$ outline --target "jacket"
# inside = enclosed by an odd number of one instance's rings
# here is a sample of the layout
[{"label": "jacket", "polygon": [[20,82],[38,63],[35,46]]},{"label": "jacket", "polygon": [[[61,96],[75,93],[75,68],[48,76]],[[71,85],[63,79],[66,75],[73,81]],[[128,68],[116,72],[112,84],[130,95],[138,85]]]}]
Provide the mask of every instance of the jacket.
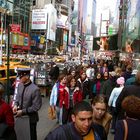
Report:
[{"label": "jacket", "polygon": [[89,80],[87,79],[89,78],[87,78],[82,82],[80,78],[77,80],[77,86],[79,87],[83,94],[83,99],[86,99],[86,96],[89,96],[91,98],[92,97],[91,90],[91,84]]},{"label": "jacket", "polygon": [[2,122],[7,124],[9,127],[14,128],[14,119],[12,110],[8,104],[6,103],[4,103],[6,102],[0,99],[0,124]]},{"label": "jacket", "polygon": [[24,85],[23,83],[19,83],[18,87],[17,92],[18,93],[15,100],[15,105],[17,105],[21,110],[22,108],[23,115],[28,115],[30,119],[31,124],[32,123],[36,123],[39,119],[38,115],[38,111],[41,107],[42,103],[42,100],[40,90],[37,86],[30,81],[28,84]]},{"label": "jacket", "polygon": [[111,93],[108,103],[109,106],[116,107],[116,101],[121,92],[124,87],[125,86],[120,86],[122,87],[115,87]]},{"label": "jacket", "polygon": [[[47,135],[45,139],[46,140],[70,140],[70,139],[67,138],[70,138],[71,136],[71,140],[82,140],[83,139],[82,137],[76,129],[74,125],[74,123],[68,123],[68,124],[61,126],[58,127]],[[96,140],[107,140],[107,137],[103,127],[101,125],[93,124],[92,123],[91,130],[92,128],[94,133],[95,139]]]},{"label": "jacket", "polygon": [[136,96],[140,98],[140,85],[135,83],[134,85],[125,86],[122,91],[118,97],[116,101],[116,110],[118,114],[118,118],[121,119],[125,118],[124,117],[124,112],[121,107],[121,104],[124,98],[130,95],[132,95]]},{"label": "jacket", "polygon": [[[80,91],[79,87],[75,87],[75,88],[72,94],[72,103],[73,107],[77,102],[83,101],[81,100],[83,99],[81,89]],[[68,97],[66,95],[67,99],[65,101],[67,102],[69,107],[70,107],[70,101],[69,103],[70,99],[70,89],[68,88],[66,88],[65,91],[67,93]]]},{"label": "jacket", "polygon": [[[139,140],[140,138],[140,132],[139,134],[140,126],[140,120],[128,119],[126,119],[128,127],[128,131],[127,140]],[[114,140],[124,140],[124,127],[123,120],[119,120],[116,124],[116,128]]]},{"label": "jacket", "polygon": [[4,101],[0,99],[0,140],[16,140],[16,136],[14,128],[14,119],[12,110],[10,106]]},{"label": "jacket", "polygon": [[50,106],[56,106],[58,95],[58,93],[59,83],[55,83],[52,89],[50,97]]}]

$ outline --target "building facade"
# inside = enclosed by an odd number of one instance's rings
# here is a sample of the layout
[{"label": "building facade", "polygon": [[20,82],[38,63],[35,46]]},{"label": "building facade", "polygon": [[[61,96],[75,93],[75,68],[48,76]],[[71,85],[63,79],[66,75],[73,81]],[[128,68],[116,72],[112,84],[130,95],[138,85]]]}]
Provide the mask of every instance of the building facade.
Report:
[{"label": "building facade", "polygon": [[128,44],[129,46],[130,44],[130,46],[132,50],[132,52],[136,53],[140,52],[140,13],[139,15],[140,11],[140,0],[128,0],[128,11],[127,15],[126,28],[126,32],[124,38],[124,44],[126,48]]}]

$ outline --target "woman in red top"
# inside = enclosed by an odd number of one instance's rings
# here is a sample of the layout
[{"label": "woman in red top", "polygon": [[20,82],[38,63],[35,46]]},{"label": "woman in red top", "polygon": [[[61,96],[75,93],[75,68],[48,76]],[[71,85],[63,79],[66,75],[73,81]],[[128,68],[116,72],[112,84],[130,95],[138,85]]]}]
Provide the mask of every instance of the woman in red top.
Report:
[{"label": "woman in red top", "polygon": [[77,82],[76,78],[72,77],[71,77],[68,82],[68,88],[66,88],[66,91],[69,97],[67,100],[68,104],[69,104],[68,115],[68,121],[71,121],[71,113],[73,108],[76,103],[82,101],[83,97],[82,96],[82,92],[79,88],[79,87],[76,86],[76,80]]},{"label": "woman in red top", "polygon": [[68,107],[68,102],[66,102],[66,100],[68,97],[68,95],[65,91],[67,80],[67,76],[65,74],[61,74],[58,79],[58,87],[57,85],[58,90],[57,88],[58,91],[56,107],[55,107],[57,114],[57,118],[60,125],[65,124],[67,121],[67,117],[66,119]]},{"label": "woman in red top", "polygon": [[[4,88],[0,83],[0,125],[4,124],[3,123],[7,125],[9,127],[5,130],[7,131],[4,133],[3,139],[6,140],[16,140],[16,137],[14,129],[14,120],[13,113],[11,108],[2,98],[2,96],[4,92]],[[1,132],[3,131],[1,130],[0,130]]]}]

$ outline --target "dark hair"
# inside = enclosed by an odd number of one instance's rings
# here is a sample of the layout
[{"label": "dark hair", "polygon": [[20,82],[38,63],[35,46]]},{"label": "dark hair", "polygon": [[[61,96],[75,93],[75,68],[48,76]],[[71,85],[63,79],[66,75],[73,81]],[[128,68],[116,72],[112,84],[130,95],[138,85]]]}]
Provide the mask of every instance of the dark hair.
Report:
[{"label": "dark hair", "polygon": [[60,74],[60,75],[58,78],[59,83],[63,78],[67,76],[66,74]]},{"label": "dark hair", "polygon": [[122,105],[122,107],[125,111],[127,116],[133,118],[140,119],[140,98],[133,95],[131,95],[126,97],[125,97],[121,105]]},{"label": "dark hair", "polygon": [[93,112],[92,106],[87,102],[86,101],[83,101],[76,103],[74,106],[72,114],[77,115],[79,112],[84,111],[88,111]]},{"label": "dark hair", "polygon": [[105,95],[97,95],[93,98],[92,103],[94,105],[97,103],[104,103],[106,106],[107,108],[108,104],[107,99]]}]

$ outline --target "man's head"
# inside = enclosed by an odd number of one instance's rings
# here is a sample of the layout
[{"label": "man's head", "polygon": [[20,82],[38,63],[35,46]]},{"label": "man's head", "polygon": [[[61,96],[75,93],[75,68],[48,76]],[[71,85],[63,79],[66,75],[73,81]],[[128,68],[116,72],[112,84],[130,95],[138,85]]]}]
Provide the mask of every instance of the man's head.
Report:
[{"label": "man's head", "polygon": [[90,104],[84,101],[78,103],[74,106],[73,110],[72,119],[73,123],[74,121],[75,127],[80,134],[83,135],[87,134],[91,126],[92,122],[92,118],[93,112],[92,108]]},{"label": "man's head", "polygon": [[21,82],[24,83],[26,83],[30,78],[30,69],[28,68],[18,68],[17,71],[18,77],[19,77]]}]

